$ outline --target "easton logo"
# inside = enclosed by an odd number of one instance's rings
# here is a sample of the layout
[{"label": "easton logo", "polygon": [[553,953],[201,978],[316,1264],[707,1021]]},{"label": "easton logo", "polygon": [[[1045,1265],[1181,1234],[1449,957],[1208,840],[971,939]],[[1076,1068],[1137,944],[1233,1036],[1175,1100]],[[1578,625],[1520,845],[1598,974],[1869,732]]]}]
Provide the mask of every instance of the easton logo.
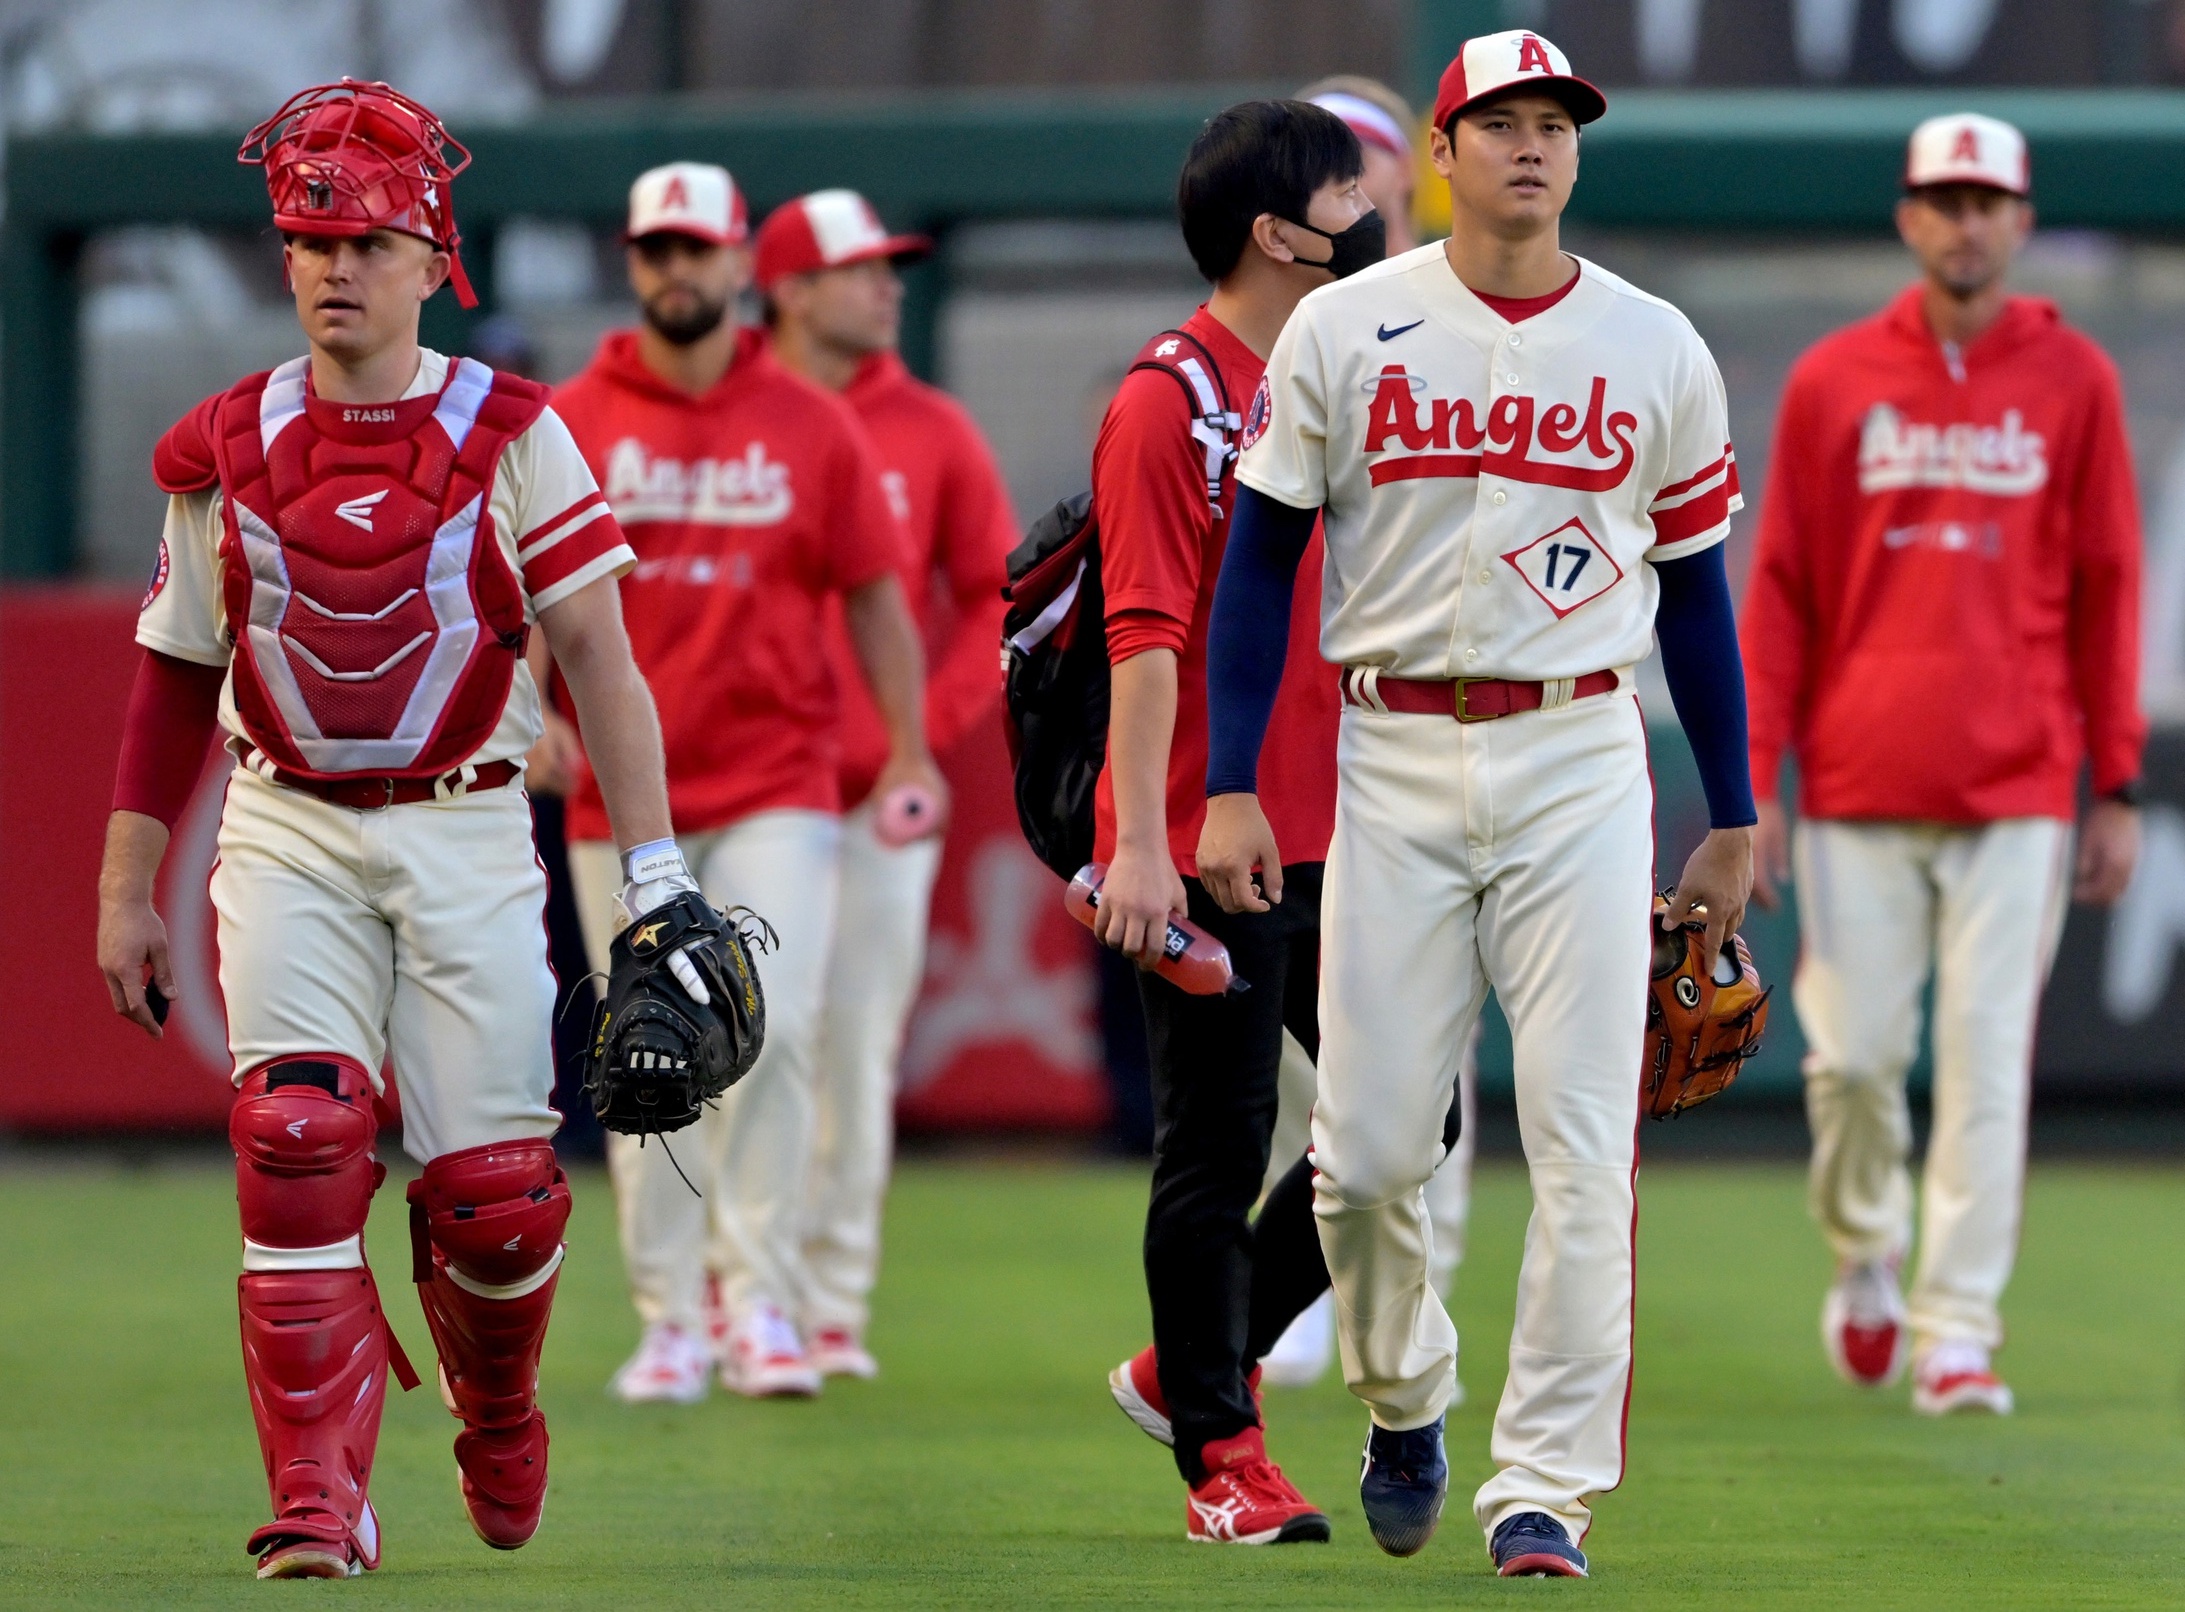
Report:
[{"label": "easton logo", "polygon": [[644,926],[633,932],[631,940],[632,949],[648,948],[656,944],[668,926],[665,921],[659,921]]},{"label": "easton logo", "polygon": [[368,532],[373,530],[373,510],[387,495],[387,488],[376,492],[347,500],[337,504],[335,512],[338,517],[355,526]]},{"label": "easton logo", "polygon": [[[1588,492],[1607,492],[1623,483],[1635,462],[1636,414],[1606,410],[1606,378],[1594,376],[1583,419],[1574,404],[1556,401],[1543,410],[1534,397],[1508,393],[1492,401],[1483,424],[1471,399],[1423,398],[1428,382],[1393,363],[1366,384],[1371,397],[1363,450],[1372,455],[1398,444],[1410,453],[1381,460],[1369,467],[1372,484],[1428,478],[1476,478],[1486,473],[1516,481]],[[1587,458],[1609,464],[1570,463],[1532,457],[1535,443],[1547,453],[1561,455],[1582,449]]]}]

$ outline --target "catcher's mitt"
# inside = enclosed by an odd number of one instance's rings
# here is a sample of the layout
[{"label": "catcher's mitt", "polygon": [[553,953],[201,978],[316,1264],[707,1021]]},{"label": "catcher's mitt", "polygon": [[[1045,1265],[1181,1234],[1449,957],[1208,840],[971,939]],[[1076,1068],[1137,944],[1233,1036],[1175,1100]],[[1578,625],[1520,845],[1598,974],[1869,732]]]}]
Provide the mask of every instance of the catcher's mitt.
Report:
[{"label": "catcher's mitt", "polygon": [[1648,1116],[1663,1120],[1716,1096],[1735,1079],[1743,1061],[1757,1054],[1766,1023],[1770,989],[1762,986],[1743,938],[1732,934],[1711,969],[1705,956],[1704,924],[1689,922],[1676,931],[1662,932],[1658,919],[1669,907],[1667,896],[1657,896],[1654,904],[1653,955],[1647,1013],[1642,1099]]},{"label": "catcher's mitt", "polygon": [[[696,1122],[702,1109],[750,1071],[763,1043],[766,1010],[752,955],[755,938],[762,950],[770,947],[771,929],[745,908],[723,915],[687,890],[642,915],[611,942],[608,990],[595,1018],[584,1082],[595,1113],[606,1130],[641,1135],[673,1132]],[[684,951],[711,1000],[698,1005],[669,968],[669,957]]]}]

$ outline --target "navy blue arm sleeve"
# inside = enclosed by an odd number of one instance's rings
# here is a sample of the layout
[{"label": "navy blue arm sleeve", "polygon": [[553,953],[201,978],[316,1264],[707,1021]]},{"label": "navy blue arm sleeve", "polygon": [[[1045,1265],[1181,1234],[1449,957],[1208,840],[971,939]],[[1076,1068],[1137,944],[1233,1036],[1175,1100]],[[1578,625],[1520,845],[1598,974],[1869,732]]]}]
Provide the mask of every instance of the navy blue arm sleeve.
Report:
[{"label": "navy blue arm sleeve", "polygon": [[1752,825],[1757,820],[1749,774],[1745,683],[1722,543],[1701,552],[1654,566],[1661,589],[1656,628],[1668,686],[1697,765],[1714,828]]},{"label": "navy blue arm sleeve", "polygon": [[1257,761],[1285,667],[1297,568],[1311,540],[1317,510],[1294,508],[1240,484],[1211,613],[1206,681],[1209,731],[1208,795],[1256,792]]}]

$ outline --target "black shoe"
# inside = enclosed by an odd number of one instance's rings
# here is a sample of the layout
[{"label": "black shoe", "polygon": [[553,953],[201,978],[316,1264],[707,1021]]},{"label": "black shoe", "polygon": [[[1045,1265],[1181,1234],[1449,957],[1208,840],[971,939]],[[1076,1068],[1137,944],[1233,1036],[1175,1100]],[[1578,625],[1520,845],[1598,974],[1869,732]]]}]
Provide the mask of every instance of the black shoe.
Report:
[{"label": "black shoe", "polygon": [[1444,1419],[1439,1417],[1424,1427],[1398,1432],[1372,1425],[1364,1455],[1360,1486],[1361,1502],[1374,1540],[1386,1553],[1401,1557],[1417,1553],[1434,1534],[1447,1493],[1448,1473],[1443,1444]]},{"label": "black shoe", "polygon": [[1526,1512],[1510,1517],[1494,1530],[1490,1550],[1500,1576],[1563,1576],[1587,1578],[1587,1560],[1559,1522],[1544,1512]]}]

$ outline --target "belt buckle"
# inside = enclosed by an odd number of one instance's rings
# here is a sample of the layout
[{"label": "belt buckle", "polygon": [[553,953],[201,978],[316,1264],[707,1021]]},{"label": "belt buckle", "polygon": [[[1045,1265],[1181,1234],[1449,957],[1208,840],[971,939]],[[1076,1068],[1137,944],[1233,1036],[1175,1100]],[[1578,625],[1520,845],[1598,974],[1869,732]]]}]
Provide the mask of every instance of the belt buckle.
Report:
[{"label": "belt buckle", "polygon": [[384,798],[380,805],[380,809],[388,809],[395,803],[396,789],[396,780],[390,775],[382,779],[384,788]]},{"label": "belt buckle", "polygon": [[1503,713],[1493,712],[1471,713],[1468,707],[1468,687],[1473,684],[1497,680],[1491,677],[1459,677],[1452,680],[1454,685],[1454,718],[1460,723],[1475,723],[1493,719]]}]

